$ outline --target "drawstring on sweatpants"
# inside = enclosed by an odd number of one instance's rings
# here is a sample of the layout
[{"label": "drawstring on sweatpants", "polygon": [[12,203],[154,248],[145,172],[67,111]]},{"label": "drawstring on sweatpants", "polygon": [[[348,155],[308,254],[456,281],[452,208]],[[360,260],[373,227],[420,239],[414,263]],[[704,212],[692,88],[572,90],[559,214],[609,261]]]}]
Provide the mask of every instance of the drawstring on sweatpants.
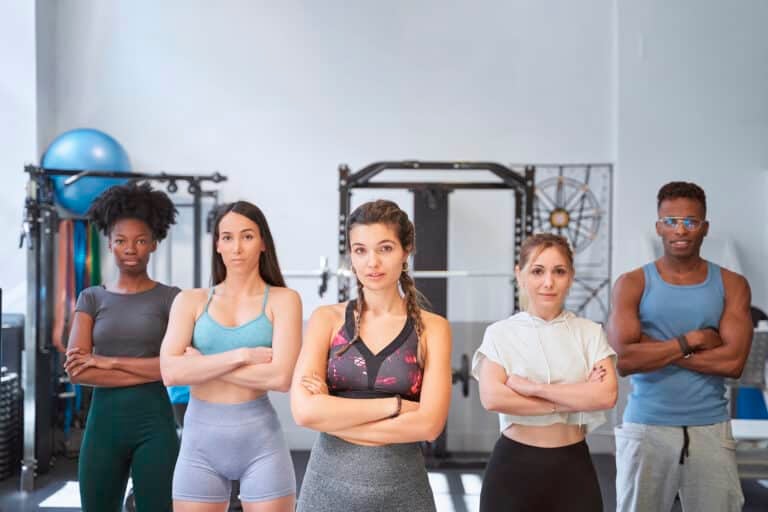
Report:
[{"label": "drawstring on sweatpants", "polygon": [[689,456],[689,446],[690,440],[687,428],[687,426],[683,426],[683,444],[680,455],[679,462],[680,466],[684,464],[684,458]]}]

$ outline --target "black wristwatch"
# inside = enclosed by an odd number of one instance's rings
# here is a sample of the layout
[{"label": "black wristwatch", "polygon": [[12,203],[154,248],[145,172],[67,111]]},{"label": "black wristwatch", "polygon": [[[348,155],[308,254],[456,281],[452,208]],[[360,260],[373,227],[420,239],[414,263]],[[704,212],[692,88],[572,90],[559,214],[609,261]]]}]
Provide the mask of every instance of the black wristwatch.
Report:
[{"label": "black wristwatch", "polygon": [[676,338],[680,346],[684,358],[690,358],[694,351],[689,344],[686,336],[683,334]]}]

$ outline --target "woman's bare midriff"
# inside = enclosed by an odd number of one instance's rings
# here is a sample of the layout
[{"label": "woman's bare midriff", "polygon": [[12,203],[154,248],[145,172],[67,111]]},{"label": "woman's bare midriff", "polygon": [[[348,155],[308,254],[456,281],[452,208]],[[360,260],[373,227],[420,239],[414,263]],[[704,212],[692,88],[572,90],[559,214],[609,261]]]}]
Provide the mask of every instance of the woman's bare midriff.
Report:
[{"label": "woman's bare midriff", "polygon": [[191,395],[196,399],[208,402],[227,404],[232,404],[248,402],[256,399],[266,394],[266,391],[249,389],[220,380],[213,380],[200,384],[191,386]]},{"label": "woman's bare midriff", "polygon": [[504,436],[519,443],[542,448],[556,448],[575,444],[583,440],[585,436],[583,427],[579,425],[572,425],[560,423],[544,426],[533,426],[513,424],[503,432]]},{"label": "woman's bare midriff", "polygon": [[338,436],[339,438],[349,443],[361,446],[369,447],[373,447],[384,446],[384,444],[380,443],[376,443],[357,440],[346,438],[342,436]]}]

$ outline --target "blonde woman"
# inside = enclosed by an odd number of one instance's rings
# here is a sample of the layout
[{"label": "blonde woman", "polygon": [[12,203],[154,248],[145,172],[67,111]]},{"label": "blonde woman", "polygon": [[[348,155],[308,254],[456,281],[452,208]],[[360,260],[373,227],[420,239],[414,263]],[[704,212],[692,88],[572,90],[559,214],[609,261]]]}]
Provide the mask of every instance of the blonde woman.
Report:
[{"label": "blonde woman", "polygon": [[473,357],[473,373],[480,383],[480,397],[485,408],[499,414],[501,432],[486,469],[481,495],[480,512],[509,511],[577,511],[592,512],[603,510],[600,489],[585,440],[586,433],[604,422],[603,410],[613,408],[617,397],[615,356],[600,325],[564,310],[564,303],[574,277],[573,254],[564,237],[550,234],[537,234],[526,239],[522,245],[516,275],[521,294],[525,299],[525,310],[488,327],[482,343]]}]

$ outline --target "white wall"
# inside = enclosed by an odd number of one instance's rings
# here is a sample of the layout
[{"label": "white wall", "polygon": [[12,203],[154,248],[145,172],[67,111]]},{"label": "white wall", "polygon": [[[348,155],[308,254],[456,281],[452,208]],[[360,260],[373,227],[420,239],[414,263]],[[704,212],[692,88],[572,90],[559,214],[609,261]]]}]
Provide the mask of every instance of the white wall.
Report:
[{"label": "white wall", "polygon": [[3,290],[3,311],[26,312],[26,251],[18,248],[25,194],[26,175],[23,171],[24,164],[36,162],[36,148],[37,126],[36,117],[35,18],[35,2],[21,2],[9,0],[0,0],[0,169],[3,175],[3,185],[0,189],[0,248],[0,286]]},{"label": "white wall", "polygon": [[[602,0],[574,6],[563,0],[529,7],[529,2],[486,2],[479,5],[460,2],[282,2],[278,4],[240,1],[214,5],[209,2],[112,2],[80,1],[48,4],[57,11],[56,37],[48,51],[58,55],[53,65],[54,97],[50,121],[42,129],[48,142],[56,133],[78,126],[96,126],[114,135],[128,150],[137,169],[222,171],[231,178],[224,188],[227,199],[247,198],[263,206],[273,227],[283,266],[288,269],[315,268],[321,254],[335,259],[338,163],[346,162],[356,169],[377,159],[478,159],[507,161],[606,161],[611,155],[610,56],[610,1]],[[291,283],[303,290],[308,311],[316,305],[313,283]],[[478,205],[468,199],[457,207],[456,214]]]},{"label": "white wall", "polygon": [[[246,198],[259,204],[270,219],[284,269],[313,269],[324,254],[336,265],[337,165],[348,162],[354,169],[380,159],[493,160],[504,163],[542,161],[573,162],[606,161],[612,158],[612,4],[609,0],[529,2],[279,2],[103,2],[99,1],[44,2],[56,21],[41,57],[55,55],[50,70],[52,87],[47,121],[41,124],[41,139],[47,144],[57,133],[79,126],[97,127],[113,135],[126,147],[137,170],[221,171],[231,178],[222,188],[226,199]],[[459,192],[451,198],[451,267],[511,269],[511,199]],[[494,320],[509,313],[510,287],[504,279],[475,285],[454,283],[449,315],[460,320]],[[493,415],[471,414],[456,400],[449,429],[451,442],[467,449],[487,449],[498,431]],[[302,293],[306,315],[322,301],[316,297],[316,281],[290,281]],[[310,446],[311,437],[293,428],[283,399],[276,400],[294,445]],[[174,281],[189,286],[190,262],[174,257]],[[457,234],[472,230],[481,249],[485,237],[494,250],[479,255]],[[480,339],[457,340],[457,354],[472,351]],[[174,233],[174,256],[184,252],[184,235]],[[484,432],[484,441],[466,442],[472,432]],[[333,285],[324,302],[336,298]]]},{"label": "white wall", "polygon": [[655,195],[661,185],[673,179],[696,181],[708,194],[710,240],[705,242],[705,251],[717,256],[724,239],[734,240],[744,273],[752,283],[754,304],[768,308],[767,270],[764,261],[768,232],[764,227],[766,216],[766,171],[768,167],[768,38],[762,23],[768,18],[768,4],[759,0],[724,3],[714,0],[694,2],[667,2],[659,0],[642,2],[621,1],[618,5],[618,134],[614,235],[614,269],[617,274],[641,265],[645,256],[638,248],[639,233],[652,233],[656,212]]},{"label": "white wall", "polygon": [[[224,199],[246,198],[262,206],[271,222],[284,269],[312,269],[323,254],[336,264],[337,164],[348,163],[355,169],[379,159],[479,159],[506,162],[615,162],[613,274],[617,275],[645,262],[650,255],[643,237],[652,230],[656,189],[672,178],[698,181],[709,192],[711,236],[704,250],[714,257],[726,238],[732,238],[744,273],[752,281],[755,304],[768,308],[762,256],[768,248],[768,237],[763,229],[768,109],[768,37],[761,28],[768,5],[758,0],[735,2],[590,1],[380,2],[231,2],[215,4],[203,1],[117,2],[39,0],[38,62],[40,70],[39,137],[43,147],[59,132],[82,125],[103,129],[124,143],[137,170],[223,172],[231,178],[222,188]],[[508,268],[511,250],[509,197],[484,197],[478,193],[458,193],[452,198],[449,258],[453,268]],[[496,281],[474,285],[452,282],[449,314],[453,320],[493,320],[508,313],[509,285]],[[449,424],[449,448],[484,449],[495,435],[495,419],[476,408],[474,400],[455,399]],[[191,285],[188,217],[174,234],[174,282],[183,286]],[[289,283],[303,294],[306,315],[317,305],[316,282],[294,280]],[[283,400],[277,404],[294,446],[308,446],[308,437],[292,427]],[[458,339],[456,353],[470,352],[479,340]],[[333,286],[324,302],[336,297]]]},{"label": "white wall", "polygon": [[[768,242],[766,199],[768,188],[768,34],[763,26],[768,14],[768,3],[757,0],[722,2],[716,0],[676,2],[649,0],[644,2],[619,1],[617,12],[617,148],[615,190],[613,266],[615,276],[644,264],[651,256],[647,243],[653,236],[653,223],[656,218],[656,194],[660,186],[673,179],[695,181],[707,192],[710,233],[703,250],[705,256],[743,273],[751,283],[754,304],[764,309],[768,308],[768,269],[764,263]],[[620,417],[629,386],[628,379],[623,379],[620,405],[615,412],[615,422]]]}]

